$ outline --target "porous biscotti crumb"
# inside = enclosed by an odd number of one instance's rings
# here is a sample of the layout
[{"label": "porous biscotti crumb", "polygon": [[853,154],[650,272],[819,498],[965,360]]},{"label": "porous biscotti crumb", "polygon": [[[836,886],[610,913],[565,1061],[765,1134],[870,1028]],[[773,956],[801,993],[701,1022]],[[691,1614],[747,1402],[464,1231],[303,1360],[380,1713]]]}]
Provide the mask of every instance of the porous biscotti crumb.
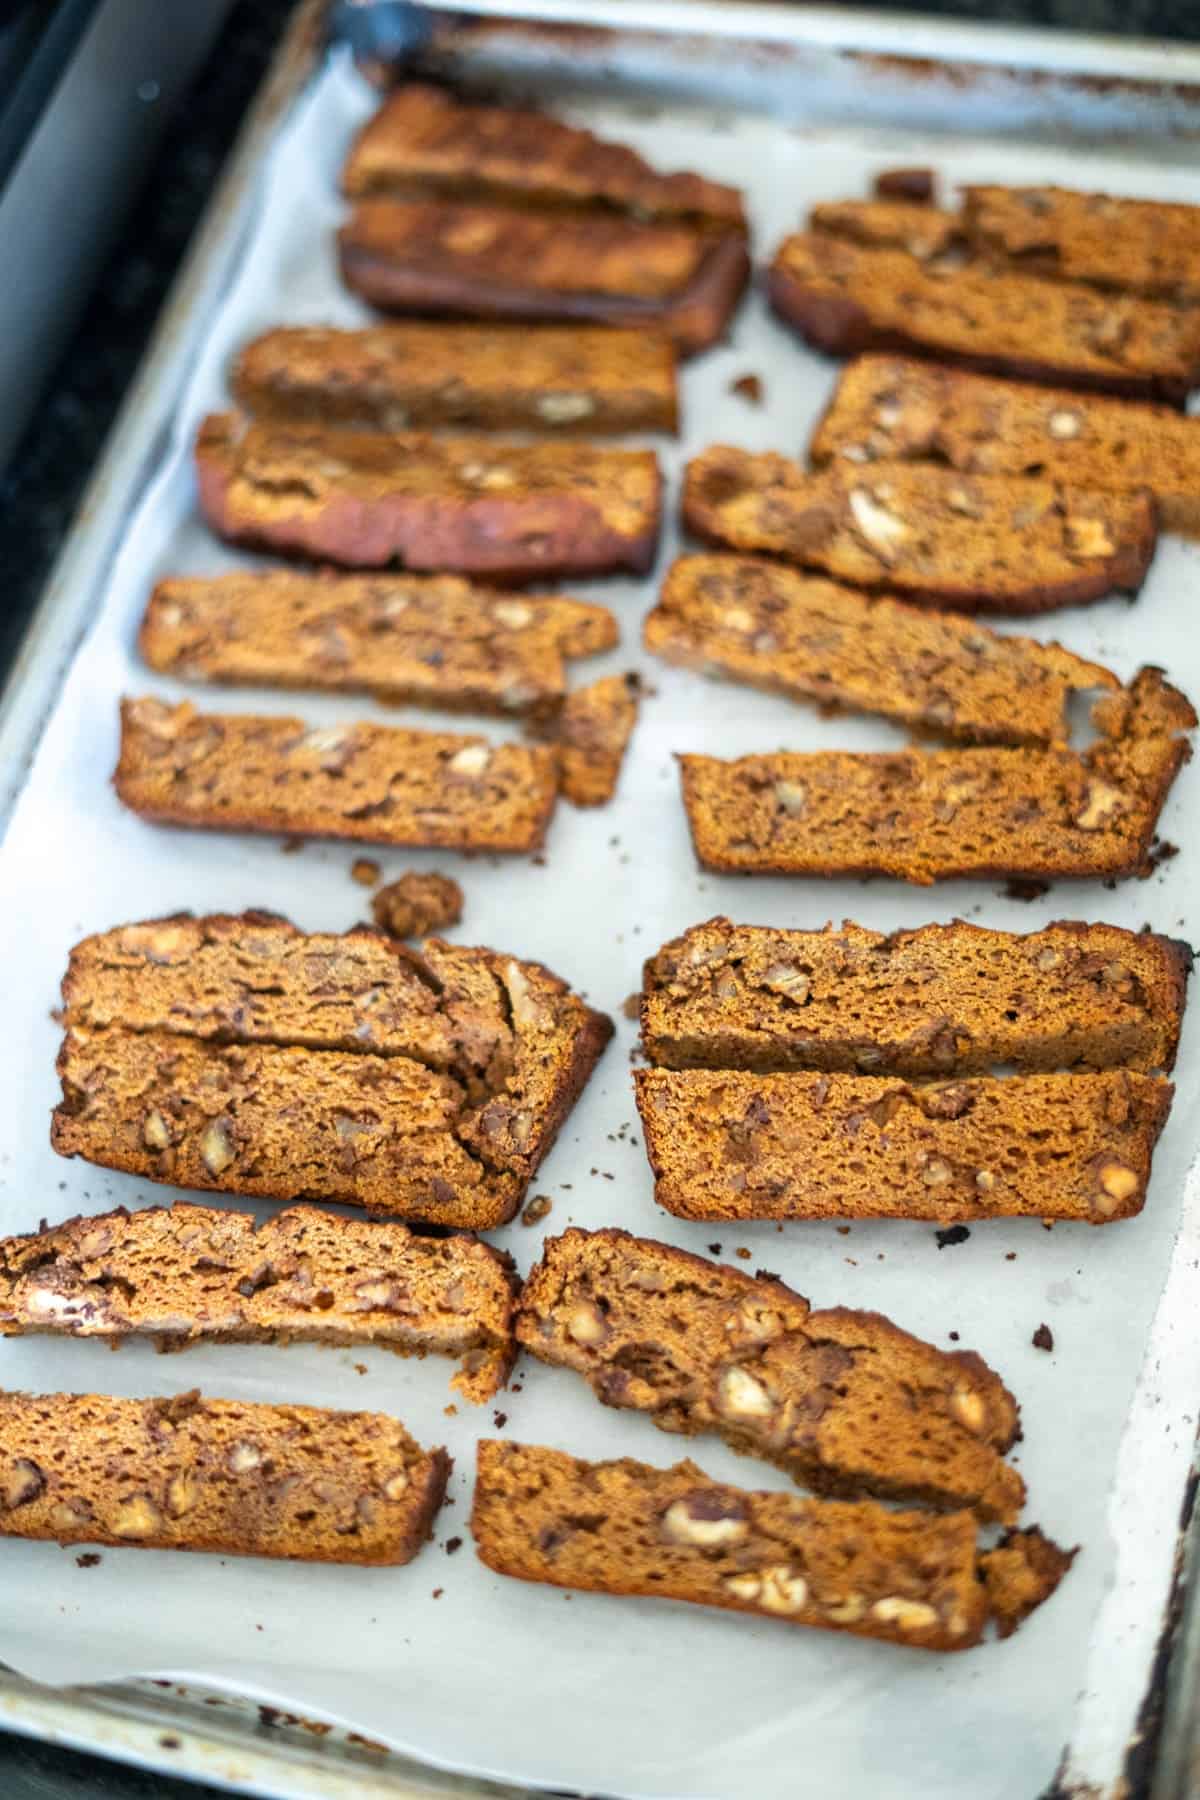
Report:
[{"label": "porous biscotti crumb", "polygon": [[397,938],[418,937],[456,924],[462,919],[464,896],[458,881],[434,871],[407,873],[378,891],[372,899],[372,915],[380,929]]}]

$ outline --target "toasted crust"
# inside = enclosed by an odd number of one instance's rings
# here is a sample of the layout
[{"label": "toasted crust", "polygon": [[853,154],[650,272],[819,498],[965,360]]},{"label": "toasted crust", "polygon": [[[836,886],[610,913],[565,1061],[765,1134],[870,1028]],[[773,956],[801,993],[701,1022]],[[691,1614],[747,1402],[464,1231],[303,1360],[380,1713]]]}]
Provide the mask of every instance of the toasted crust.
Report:
[{"label": "toasted crust", "polygon": [[115,1340],[148,1336],[160,1349],[177,1350],[203,1343],[309,1342],[358,1347],[377,1344],[405,1356],[435,1353],[463,1359],[452,1385],[472,1401],[485,1402],[507,1381],[515,1353],[511,1318],[517,1282],[510,1259],[470,1236],[417,1237],[404,1226],[366,1224],[308,1208],[286,1211],[260,1224],[252,1215],[183,1203],[72,1219],[55,1228],[0,1241],[0,1336],[47,1333]]},{"label": "toasted crust", "polygon": [[970,185],[964,189],[963,221],[970,243],[982,253],[1005,258],[1018,267],[1040,275],[1187,304],[1200,302],[1200,208],[1192,205],[1122,198],[1053,187],[1027,188]]},{"label": "toasted crust", "polygon": [[674,350],[668,336],[648,330],[637,334],[603,328],[548,326],[534,334],[515,326],[413,322],[352,331],[321,327],[278,328],[254,340],[239,354],[230,381],[237,403],[251,414],[283,423],[354,424],[390,431],[442,426],[599,434],[679,429]]},{"label": "toasted crust", "polygon": [[742,551],[767,552],[861,588],[891,590],[912,602],[967,612],[1031,614],[1101,598],[1114,590],[1137,592],[1149,568],[1157,538],[1152,496],[1143,492],[1107,493],[1023,477],[961,474],[938,466],[897,461],[857,469],[842,462],[811,472],[786,457],[717,445],[687,463],[682,504],[684,522],[698,537]]},{"label": "toasted crust", "polygon": [[451,1462],[443,1449],[424,1452],[397,1420],[378,1414],[206,1399],[193,1392],[170,1399],[127,1400],[97,1395],[0,1393],[0,1534],[21,1538],[372,1565],[395,1565],[412,1561],[426,1540],[443,1497]]},{"label": "toasted crust", "polygon": [[938,1508],[971,1507],[982,1518],[1012,1522],[1023,1503],[1023,1482],[1002,1457],[1018,1435],[1017,1404],[993,1371],[973,1352],[942,1353],[877,1314],[836,1309],[814,1314],[805,1299],[765,1272],[756,1277],[621,1230],[572,1231],[548,1240],[521,1293],[517,1340],[540,1360],[581,1373],[604,1404],[644,1411],[661,1430],[717,1433],[737,1451],[768,1460],[820,1493],[912,1500]]},{"label": "toasted crust", "polygon": [[602,678],[570,693],[554,726],[554,738],[558,748],[561,792],[573,804],[584,808],[608,803],[615,794],[624,757],[638,717],[640,684],[636,673]]},{"label": "toasted crust", "polygon": [[436,439],[423,436],[255,424],[229,413],[206,417],[199,430],[195,452],[201,507],[213,530],[230,541],[366,569],[397,562],[414,569],[524,579],[627,569],[642,574],[654,559],[660,521],[661,477],[653,452],[546,443],[518,446],[481,438]]},{"label": "toasted crust", "polygon": [[635,1071],[635,1089],[660,1206],[686,1219],[911,1218],[946,1223],[1016,1216],[1109,1223],[1142,1211],[1153,1153],[1174,1093],[1168,1081],[1124,1071],[968,1080],[917,1088],[897,1079],[849,1075],[646,1069]]},{"label": "toasted crust", "polygon": [[1119,687],[1116,675],[1051,643],[994,634],[978,623],[860,592],[765,560],[731,555],[699,555],[679,558],[669,570],[643,632],[646,647],[667,661],[792,697],[879,714],[950,738],[979,743],[1055,743],[1068,737],[1067,702],[1073,690]]},{"label": "toasted crust", "polygon": [[1109,924],[1060,921],[1024,936],[957,921],[883,935],[850,922],[814,931],[739,925],[717,916],[669,942],[645,964],[641,1038],[650,1061],[665,1067],[866,1073],[917,1079],[986,1074],[1003,1064],[1024,1072],[1125,1067],[1147,1073],[1174,1067],[1192,955],[1187,945],[1149,932],[1134,933]]},{"label": "toasted crust", "polygon": [[899,250],[869,248],[819,232],[790,237],[778,248],[768,274],[768,294],[774,309],[816,347],[839,357],[869,350],[908,352],[986,372],[1180,405],[1200,376],[1200,315],[1150,300],[1109,297],[1029,274],[999,271],[981,264],[936,269]]},{"label": "toasted crust", "polygon": [[989,1608],[1002,1638],[1012,1635],[1032,1612],[1054,1593],[1078,1553],[1078,1547],[1065,1551],[1035,1526],[1027,1529],[1006,1531],[996,1548],[980,1556],[980,1572],[987,1594]]}]

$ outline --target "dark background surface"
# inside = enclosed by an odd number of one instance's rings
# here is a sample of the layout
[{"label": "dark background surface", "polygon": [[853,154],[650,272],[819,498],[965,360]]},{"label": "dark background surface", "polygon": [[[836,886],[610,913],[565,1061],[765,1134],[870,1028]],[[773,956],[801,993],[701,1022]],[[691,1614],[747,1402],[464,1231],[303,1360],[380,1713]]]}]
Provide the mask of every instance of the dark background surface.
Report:
[{"label": "dark background surface", "polygon": [[[153,328],[153,323],[248,105],[268,65],[292,8],[292,0],[239,0],[190,96],[169,127],[139,199],[33,424],[0,482],[0,670],[7,666],[72,517],[80,495]],[[201,1800],[217,1791],[128,1769],[0,1733],[0,1800]],[[919,0],[892,10],[1200,42],[1200,0]]]}]

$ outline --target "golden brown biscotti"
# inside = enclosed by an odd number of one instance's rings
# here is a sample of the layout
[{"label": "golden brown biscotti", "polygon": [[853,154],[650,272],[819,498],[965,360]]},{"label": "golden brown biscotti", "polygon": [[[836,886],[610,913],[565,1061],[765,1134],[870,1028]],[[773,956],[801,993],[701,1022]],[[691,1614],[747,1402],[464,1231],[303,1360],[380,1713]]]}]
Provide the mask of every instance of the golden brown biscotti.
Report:
[{"label": "golden brown biscotti", "polygon": [[399,1422],[387,1415],[203,1398],[195,1391],[167,1399],[120,1399],[101,1395],[0,1393],[0,1535],[36,1540],[199,1551],[365,1565],[399,1565],[413,1560],[426,1540],[443,1497],[451,1462],[443,1449],[424,1451]]},{"label": "golden brown biscotti", "polygon": [[517,1281],[510,1259],[469,1235],[417,1236],[400,1224],[367,1224],[307,1207],[285,1211],[260,1224],[252,1215],[183,1203],[72,1219],[57,1227],[0,1241],[0,1336],[48,1333],[119,1340],[147,1336],[162,1350],[181,1350],[200,1343],[305,1342],[356,1347],[375,1344],[403,1355],[439,1354],[462,1359],[451,1385],[473,1402],[486,1402],[507,1381],[516,1351],[511,1322]]},{"label": "golden brown biscotti", "polygon": [[573,804],[582,808],[606,804],[614,797],[624,757],[638,717],[640,685],[637,674],[608,676],[570,692],[554,725],[554,740],[558,748],[561,792]]},{"label": "golden brown biscotti", "polygon": [[716,1433],[736,1451],[777,1464],[796,1480],[821,1493],[914,1501],[941,1509],[970,1507],[981,1519],[1012,1523],[1023,1502],[1025,1484],[1003,1457],[1017,1437],[1018,1406],[997,1375],[973,1352],[942,1352],[874,1313],[836,1309],[813,1313],[807,1300],[764,1271],[756,1276],[614,1228],[590,1232],[573,1229],[547,1242],[519,1297],[517,1341],[540,1360],[581,1373],[603,1404],[646,1412],[660,1429],[686,1434]]},{"label": "golden brown biscotti", "polygon": [[750,264],[745,237],[739,233],[705,234],[677,224],[645,223],[605,216],[537,215],[497,207],[436,202],[403,204],[369,199],[356,207],[337,235],[340,270],[343,283],[379,310],[393,314],[545,324],[555,322],[599,325],[665,336],[683,358],[699,353],[722,337],[749,280]]},{"label": "golden brown biscotti", "polygon": [[585,431],[589,436],[642,431],[677,432],[678,404],[674,349],[667,335],[648,330],[637,334],[600,327],[543,327],[533,332],[516,325],[452,324],[416,321],[357,330],[307,326],[277,328],[252,341],[238,356],[230,379],[234,396],[244,411],[281,422],[364,425],[387,431],[447,426],[486,430]]},{"label": "golden brown biscotti", "polygon": [[395,563],[419,570],[525,580],[561,574],[643,573],[653,561],[660,523],[661,477],[654,452],[557,443],[516,445],[481,437],[447,438],[249,422],[235,413],[209,415],[198,428],[196,462],[201,509],[216,533],[232,542],[357,568],[373,568]]},{"label": "golden brown biscotti", "polygon": [[995,634],[975,621],[863,593],[767,560],[727,554],[684,556],[671,565],[643,629],[645,647],[669,662],[788,696],[885,716],[950,738],[976,743],[1046,743],[1066,741],[1069,731],[1066,709],[1072,691],[1120,686],[1115,674],[1052,643]]},{"label": "golden brown biscotti", "polygon": [[1102,736],[1084,753],[1060,747],[972,747],[934,751],[788,753],[753,755],[730,762],[697,754],[680,756],[682,791],[695,851],[702,865],[717,870],[833,877],[884,875],[922,885],[961,876],[1026,878],[1122,878],[1149,872],[1151,846],[1170,785],[1191,751],[1185,734],[1198,722],[1190,703],[1154,669],[1143,669],[1126,690],[1095,702],[1091,716]]},{"label": "golden brown biscotti", "polygon": [[189,703],[172,706],[148,697],[122,700],[120,754],[113,781],[121,802],[150,822],[221,830],[271,832],[409,846],[519,853],[540,848],[557,799],[557,762],[550,748],[516,743],[492,744],[480,737],[402,729],[363,722],[311,729],[295,717],[201,714]]},{"label": "golden brown biscotti", "polygon": [[1153,300],[1107,294],[1022,272],[1001,271],[982,263],[924,262],[896,249],[869,248],[826,234],[815,233],[792,236],[780,244],[768,274],[768,292],[774,310],[814,346],[838,357],[869,350],[909,352],[991,373],[1181,405],[1200,376],[1200,314]]},{"label": "golden brown biscotti", "polygon": [[387,704],[417,703],[444,709],[521,715],[555,713],[566,694],[564,658],[611,648],[619,639],[615,617],[607,608],[558,596],[514,597],[449,576],[392,575],[350,576],[265,569],[205,578],[170,577],[155,586],[139,631],[138,648],[148,666],[184,679],[342,692],[367,692]]},{"label": "golden brown biscotti", "polygon": [[420,872],[413,871],[379,889],[372,897],[372,916],[379,929],[397,938],[417,937],[459,923],[463,914],[464,896],[458,881],[434,871]]},{"label": "golden brown biscotti", "polygon": [[1103,1224],[1136,1215],[1144,1204],[1154,1148],[1174,1093],[1170,1081],[1125,1070],[958,1080],[945,1085],[913,1086],[899,1079],[845,1074],[643,1069],[633,1077],[659,1206],[679,1217],[696,1220],[902,1218],[949,1223],[1018,1216]]},{"label": "golden brown biscotti", "polygon": [[638,216],[682,220],[700,227],[746,228],[741,192],[691,172],[659,173],[629,146],[603,139],[536,109],[480,104],[427,84],[409,83],[394,91],[357,137],[343,170],[342,191],[353,196],[371,193],[427,193],[484,198],[533,207],[614,210]]},{"label": "golden brown biscotti", "polygon": [[871,1501],[845,1502],[749,1490],[715,1482],[689,1460],[664,1470],[628,1459],[588,1463],[556,1450],[495,1439],[480,1440],[471,1527],[482,1562],[503,1575],[584,1591],[665,1598],[724,1607],[789,1623],[942,1651],[967,1649],[981,1640],[989,1604],[977,1571],[977,1524],[969,1512],[894,1511]]},{"label": "golden brown biscotti", "polygon": [[810,232],[830,234],[868,247],[900,249],[921,262],[940,256],[962,242],[964,231],[962,218],[952,212],[940,210],[924,200],[911,200],[904,197],[881,196],[871,199],[820,203],[812,208],[808,222]]},{"label": "golden brown biscotti", "polygon": [[1078,1553],[1078,1547],[1065,1551],[1045,1535],[1037,1526],[1005,1532],[996,1547],[980,1556],[980,1573],[986,1589],[989,1608],[1001,1638],[1011,1636],[1031,1613],[1054,1593]]},{"label": "golden brown biscotti", "polygon": [[841,461],[814,471],[773,452],[754,453],[718,444],[686,465],[682,503],[684,525],[704,540],[744,552],[767,552],[863,589],[889,589],[914,603],[967,612],[1031,614],[1094,600],[1117,590],[1137,592],[1148,570],[1158,536],[1153,501],[1147,492],[1105,492],[1022,476],[964,474],[931,464],[896,461],[856,469]]},{"label": "golden brown biscotti", "polygon": [[1049,479],[1098,491],[1129,493],[1144,489],[1153,493],[1163,529],[1200,537],[1200,420],[1164,407],[1007,381],[904,357],[863,356],[842,370],[834,396],[810,443],[810,457],[818,467],[835,460],[858,465],[881,459],[930,460],[970,474],[1046,475]]},{"label": "golden brown biscotti", "polygon": [[1125,1067],[1144,1072],[1169,1071],[1174,1065],[1192,956],[1187,945],[1147,931],[1136,933],[1109,924],[1060,921],[1027,935],[994,930],[960,920],[884,935],[850,922],[813,931],[742,925],[717,916],[669,942],[645,963],[641,1038],[650,1061],[663,1067],[866,1073],[913,1078],[983,1075],[1002,1065],[1024,1072]]},{"label": "golden brown biscotti", "polygon": [[1200,303],[1200,206],[1135,199],[1047,186],[1035,188],[970,185],[963,189],[963,222],[970,244],[981,253],[1004,259],[1035,274],[1186,304]]}]

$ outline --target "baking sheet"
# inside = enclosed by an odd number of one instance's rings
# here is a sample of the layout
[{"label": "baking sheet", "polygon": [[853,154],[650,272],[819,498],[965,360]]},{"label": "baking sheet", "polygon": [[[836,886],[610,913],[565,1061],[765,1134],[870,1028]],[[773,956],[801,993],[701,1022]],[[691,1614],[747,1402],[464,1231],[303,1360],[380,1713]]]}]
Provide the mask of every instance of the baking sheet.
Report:
[{"label": "baking sheet", "polygon": [[[619,611],[627,641],[595,671],[641,665],[652,685],[616,804],[598,814],[560,813],[542,865],[379,851],[386,875],[435,863],[462,876],[468,913],[457,935],[543,959],[618,1017],[618,1035],[535,1186],[555,1200],[546,1226],[495,1234],[527,1266],[544,1231],[617,1222],[690,1247],[745,1248],[820,1304],[876,1306],[932,1341],[978,1348],[1023,1401],[1029,1516],[1084,1551],[1057,1597],[1009,1643],[944,1659],[650,1602],[621,1602],[506,1583],[475,1564],[466,1527],[474,1439],[494,1429],[491,1407],[447,1416],[449,1364],[311,1349],[211,1349],[163,1360],[147,1348],[10,1340],[0,1346],[0,1377],[8,1387],[171,1393],[196,1384],[215,1394],[394,1410],[426,1441],[446,1441],[459,1462],[435,1543],[406,1571],[349,1571],[111,1551],[87,1571],[58,1547],[0,1541],[0,1659],[42,1682],[170,1673],[330,1718],[437,1763],[535,1783],[683,1800],[814,1793],[1004,1797],[1042,1791],[1071,1738],[1073,1775],[1110,1785],[1144,1685],[1166,1593],[1200,1369],[1200,1333],[1186,1287],[1199,1256],[1197,1193],[1183,1194],[1197,1084],[1195,1030],[1186,1027],[1176,1102],[1143,1218],[1110,1230],[997,1222],[944,1250],[926,1225],[690,1227],[655,1210],[628,1079],[634,1027],[619,1014],[648,950],[711,912],[793,926],[849,916],[884,930],[959,915],[1022,931],[1064,914],[1187,934],[1198,853],[1183,840],[1195,774],[1184,772],[1161,825],[1183,850],[1146,884],[1064,887],[1030,905],[969,882],[936,889],[721,879],[694,868],[671,752],[884,745],[900,739],[879,721],[836,719],[664,668],[636,650],[652,582],[578,586]],[[264,172],[259,225],[177,414],[177,430],[108,582],[103,611],[67,683],[8,833],[0,889],[18,955],[9,970],[10,1050],[0,1108],[0,1230],[32,1229],[41,1217],[167,1199],[171,1191],[52,1157],[44,1138],[58,1031],[50,1016],[68,944],[88,930],[176,909],[278,908],[308,927],[342,928],[366,911],[348,869],[361,847],[312,846],[285,858],[277,841],[152,829],[121,811],[109,790],[118,692],[188,693],[140,669],[130,646],[150,581],[167,570],[215,571],[245,561],[211,543],[195,519],[186,447],[199,414],[224,402],[223,367],[243,339],[279,321],[360,323],[364,313],[337,289],[330,251],[338,163],[372,96],[338,60],[296,107]],[[749,187],[760,255],[818,198],[863,191],[871,168],[929,157],[928,139],[792,129],[731,114],[626,112],[610,98],[572,109],[668,166],[690,166]],[[835,374],[785,333],[754,297],[741,311],[732,342],[685,372],[686,447],[722,439],[753,448],[799,449]],[[1160,661],[1185,688],[1200,689],[1189,604],[1200,548],[1166,540],[1141,598],[1051,617],[1043,631],[1129,675],[1141,660]],[[682,1450],[640,1418],[603,1411],[568,1374],[523,1365],[500,1405],[508,1434],[593,1455],[630,1453],[665,1464]],[[954,178],[1080,181],[1078,163],[1049,149],[940,140],[936,160]],[[319,723],[363,713],[418,723],[422,715],[315,697],[189,690],[201,706],[299,712]],[[1088,157],[1088,184],[1194,199],[1188,173]],[[690,1447],[710,1472],[749,1485],[786,1486],[782,1477],[704,1440]],[[761,409],[730,393],[730,382],[753,371],[766,385]],[[1052,1357],[1029,1343],[1043,1320],[1055,1333]],[[681,449],[663,454],[675,494]]]}]

